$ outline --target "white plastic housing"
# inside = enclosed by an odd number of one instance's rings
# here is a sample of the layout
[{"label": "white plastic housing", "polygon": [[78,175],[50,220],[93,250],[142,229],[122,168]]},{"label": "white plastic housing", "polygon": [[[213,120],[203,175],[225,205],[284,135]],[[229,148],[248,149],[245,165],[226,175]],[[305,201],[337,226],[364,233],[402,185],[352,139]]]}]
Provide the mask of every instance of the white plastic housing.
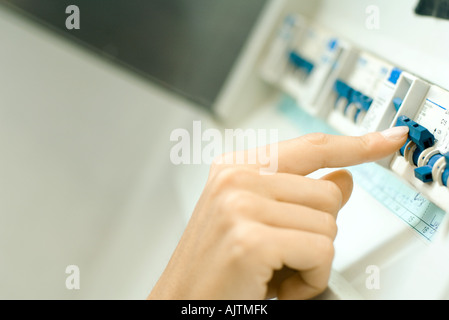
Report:
[{"label": "white plastic housing", "polygon": [[[435,147],[442,154],[449,152],[449,92],[433,85],[427,91],[424,86],[419,90],[413,90],[404,102],[395,119],[393,126],[398,117],[404,115],[408,117],[426,128],[435,135],[436,141]],[[399,154],[395,155],[390,164],[391,169],[423,194],[428,199],[447,212],[449,212],[449,188],[436,181],[429,183],[425,183],[416,178],[414,172],[416,166],[412,164]]]},{"label": "white plastic housing", "polygon": [[[359,52],[352,60],[351,64],[347,65],[345,70],[341,70],[338,78],[346,83],[354,89],[373,99],[373,107],[377,104],[383,104],[380,108],[386,110],[383,100],[392,100],[391,93],[395,91],[396,85],[388,81],[388,79],[393,69],[392,65],[382,60],[367,52]],[[326,107],[332,110],[329,115],[328,121],[330,125],[340,132],[347,135],[358,135],[364,132],[361,128],[363,124],[354,122],[353,117],[345,115],[341,108],[335,108],[335,103],[337,96],[332,90],[325,101]],[[377,125],[368,122],[364,125],[372,128],[369,129],[377,129]],[[365,121],[366,116],[362,119]]]}]

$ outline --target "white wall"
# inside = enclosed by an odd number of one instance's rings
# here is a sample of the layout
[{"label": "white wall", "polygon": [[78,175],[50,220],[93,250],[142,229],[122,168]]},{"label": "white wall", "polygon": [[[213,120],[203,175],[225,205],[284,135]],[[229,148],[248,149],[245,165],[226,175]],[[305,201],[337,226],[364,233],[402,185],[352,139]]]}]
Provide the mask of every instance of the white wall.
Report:
[{"label": "white wall", "polygon": [[[439,85],[449,90],[449,21],[415,15],[414,10],[418,2],[418,0],[323,0],[321,6],[316,15],[315,20],[356,44],[360,47],[388,60],[428,81]],[[366,26],[366,22],[369,17],[365,10],[373,4],[379,8],[379,30],[369,30]]]},{"label": "white wall", "polygon": [[[0,38],[2,42],[0,55],[0,173],[0,299],[141,299],[145,298],[163,270],[186,224],[186,216],[177,189],[177,176],[182,167],[175,167],[170,160],[170,134],[174,129],[191,127],[192,121],[199,119],[207,122],[207,116],[193,105],[78,47],[0,6]],[[65,267],[74,264],[80,267],[80,290],[68,290],[65,285],[66,276]]]}]

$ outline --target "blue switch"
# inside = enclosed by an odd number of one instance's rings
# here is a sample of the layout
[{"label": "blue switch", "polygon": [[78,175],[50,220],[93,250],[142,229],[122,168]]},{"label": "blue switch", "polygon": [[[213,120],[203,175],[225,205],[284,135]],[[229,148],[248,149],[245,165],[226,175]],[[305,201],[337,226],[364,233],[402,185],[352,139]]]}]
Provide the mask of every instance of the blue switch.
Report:
[{"label": "blue switch", "polygon": [[367,96],[360,92],[354,90],[350,96],[349,101],[351,103],[353,103],[358,104],[358,105],[362,110],[367,111],[368,111],[371,106],[373,102],[373,99]]},{"label": "blue switch", "polygon": [[354,90],[353,89],[349,97],[349,103],[358,103],[360,101],[362,94],[361,92]]},{"label": "blue switch", "polygon": [[367,96],[363,95],[362,95],[359,100],[362,110],[367,111],[369,110],[373,102],[373,99]]},{"label": "blue switch", "polygon": [[397,122],[396,126],[409,126],[409,125],[412,121],[411,119],[405,116],[400,116],[397,121]]},{"label": "blue switch", "polygon": [[353,90],[351,87],[341,80],[336,80],[335,84],[334,85],[334,90],[338,95],[339,96],[349,99],[350,95],[351,94]]},{"label": "blue switch", "polygon": [[302,65],[302,69],[306,72],[307,75],[311,74],[314,68],[314,64],[308,61],[304,60]]},{"label": "blue switch", "polygon": [[398,98],[394,98],[393,100],[393,104],[396,110],[396,111],[400,111],[399,110],[401,107],[403,103],[403,99],[396,97]]},{"label": "blue switch", "polygon": [[433,180],[432,171],[434,166],[437,161],[443,157],[441,154],[434,155],[436,156],[431,157],[427,165],[422,167],[420,167],[415,169],[415,177],[425,183],[432,182]]},{"label": "blue switch", "polygon": [[412,158],[413,160],[413,164],[416,166],[418,166],[418,164],[420,157],[421,154],[425,149],[419,146],[417,146],[417,147],[413,154]]},{"label": "blue switch", "polygon": [[396,85],[399,78],[402,73],[402,70],[398,69],[399,68],[394,68],[391,72],[390,76],[388,80],[390,82]]},{"label": "blue switch", "polygon": [[295,67],[304,71],[308,75],[312,72],[314,68],[314,64],[301,57],[297,52],[293,51],[291,51],[289,55],[289,60]]},{"label": "blue switch", "polygon": [[361,94],[358,97],[357,101],[355,101],[356,105],[358,109],[354,117],[354,122],[356,122],[357,124],[359,116],[367,112],[370,108],[373,102],[373,99],[365,95]]},{"label": "blue switch", "polygon": [[344,114],[347,114],[348,107],[353,104],[357,104],[356,105],[360,102],[362,93],[358,92],[360,91],[352,90],[348,98],[348,103],[344,111]]},{"label": "blue switch", "polygon": [[303,59],[301,58],[299,54],[294,51],[291,51],[289,55],[289,60],[295,67],[300,68],[300,67],[302,64]]},{"label": "blue switch", "polygon": [[348,85],[343,81],[338,79],[335,83],[334,86],[334,91],[336,92],[337,96],[336,103],[335,101],[335,106],[337,106],[338,102],[341,98],[345,98],[348,102],[347,106],[354,90]]},{"label": "blue switch", "polygon": [[432,168],[427,166],[423,166],[425,167],[421,167],[414,169],[415,177],[425,183],[428,183],[433,181],[432,172]]},{"label": "blue switch", "polygon": [[410,136],[411,140],[413,141],[419,146],[425,149],[429,148],[433,146],[435,142],[435,138],[434,137],[427,129],[420,125],[415,123],[410,129],[411,129]]},{"label": "blue switch", "polygon": [[410,140],[412,140],[416,145],[422,149],[427,149],[431,147],[435,144],[435,137],[424,127],[413,121],[409,118],[405,116],[400,116],[397,122],[397,126],[408,126],[410,130],[409,135]]},{"label": "blue switch", "polygon": [[338,46],[338,39],[334,38],[332,39],[328,42],[328,48],[330,51],[334,51]]}]

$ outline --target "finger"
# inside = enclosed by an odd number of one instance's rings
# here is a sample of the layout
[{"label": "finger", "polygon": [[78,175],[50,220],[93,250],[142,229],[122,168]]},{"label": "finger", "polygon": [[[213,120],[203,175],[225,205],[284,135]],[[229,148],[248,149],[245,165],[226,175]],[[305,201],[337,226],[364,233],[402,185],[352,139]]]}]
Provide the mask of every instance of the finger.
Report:
[{"label": "finger", "polygon": [[319,279],[316,275],[312,275],[319,270],[314,270],[302,272],[297,272],[284,280],[279,286],[277,290],[277,298],[280,300],[304,300],[313,298],[322,293],[326,288],[330,277],[331,265],[326,265],[326,271],[320,270]]},{"label": "finger", "polygon": [[281,202],[270,199],[254,194],[249,194],[241,197],[245,203],[241,207],[240,215],[250,219],[273,227],[298,230],[313,233],[321,234],[335,240],[337,233],[337,226],[335,217],[326,212],[321,211],[308,207],[289,203]]},{"label": "finger", "polygon": [[341,192],[341,199],[340,208],[342,208],[349,200],[353,190],[353,181],[352,174],[347,170],[338,170],[327,175],[321,178],[323,180],[329,181],[334,183],[338,188]]},{"label": "finger", "polygon": [[350,166],[373,161],[379,160],[393,153],[402,147],[407,138],[408,127],[396,127],[381,133],[372,133],[359,137],[336,136],[323,134],[313,134],[304,136],[296,141],[293,140],[291,144],[287,143],[279,147],[279,160],[278,167],[280,172],[290,172],[305,175],[309,174],[321,168],[333,168]]},{"label": "finger", "polygon": [[272,278],[270,280],[267,285],[268,288],[266,296],[266,299],[270,299],[277,298],[278,296],[278,289],[280,286],[285,280],[298,273],[298,271],[291,269],[287,267],[284,267],[280,270],[278,270],[274,271]]},{"label": "finger", "polygon": [[[333,241],[329,238],[322,235],[300,231],[262,226],[261,232],[264,236],[265,241],[264,245],[267,256],[273,259],[272,264],[273,270],[280,270],[279,264],[288,268],[300,271],[303,276],[304,284],[311,288],[315,289],[314,292],[321,292],[326,288],[334,255],[334,250]],[[310,291],[298,294],[297,298],[308,299]]]},{"label": "finger", "polygon": [[[327,212],[335,216],[342,207],[343,199],[343,194],[339,184],[343,184],[343,177],[339,178],[339,175],[331,176],[327,179],[313,179],[292,174],[279,173],[271,176],[262,176],[261,180],[266,182],[259,185],[265,190],[265,195],[279,201],[302,205],[321,211]],[[338,179],[337,183],[331,179]]]},{"label": "finger", "polygon": [[[392,128],[383,132],[370,133],[366,135],[358,137],[338,136],[318,133],[306,135],[292,140],[281,142],[274,149],[277,153],[277,172],[292,173],[302,175],[307,175],[321,168],[332,168],[345,167],[379,160],[393,153],[401,148],[407,139],[409,129],[405,126]],[[255,167],[262,167],[260,164]]]},{"label": "finger", "polygon": [[[309,207],[320,211],[324,211],[335,215],[341,208],[343,200],[343,193],[339,187],[347,184],[341,174],[330,175],[328,179],[314,179],[292,174],[282,173],[271,175],[260,175],[257,171],[246,168],[229,167],[218,172],[208,182],[216,188],[242,191],[249,190],[262,196],[270,198],[278,201],[291,203]],[[331,179],[337,180],[337,183]]]}]

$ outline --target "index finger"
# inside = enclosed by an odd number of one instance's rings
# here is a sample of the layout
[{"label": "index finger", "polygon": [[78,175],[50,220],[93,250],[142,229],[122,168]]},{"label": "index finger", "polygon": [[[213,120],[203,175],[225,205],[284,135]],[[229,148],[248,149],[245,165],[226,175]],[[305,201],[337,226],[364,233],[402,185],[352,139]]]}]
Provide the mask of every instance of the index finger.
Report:
[{"label": "index finger", "polygon": [[370,133],[359,137],[340,136],[318,133],[306,135],[296,139],[282,142],[278,144],[278,172],[307,175],[321,168],[337,168],[351,166],[368,162],[376,161],[384,158],[400,149],[407,140],[409,130],[408,127],[403,126],[391,128],[383,132]]}]

